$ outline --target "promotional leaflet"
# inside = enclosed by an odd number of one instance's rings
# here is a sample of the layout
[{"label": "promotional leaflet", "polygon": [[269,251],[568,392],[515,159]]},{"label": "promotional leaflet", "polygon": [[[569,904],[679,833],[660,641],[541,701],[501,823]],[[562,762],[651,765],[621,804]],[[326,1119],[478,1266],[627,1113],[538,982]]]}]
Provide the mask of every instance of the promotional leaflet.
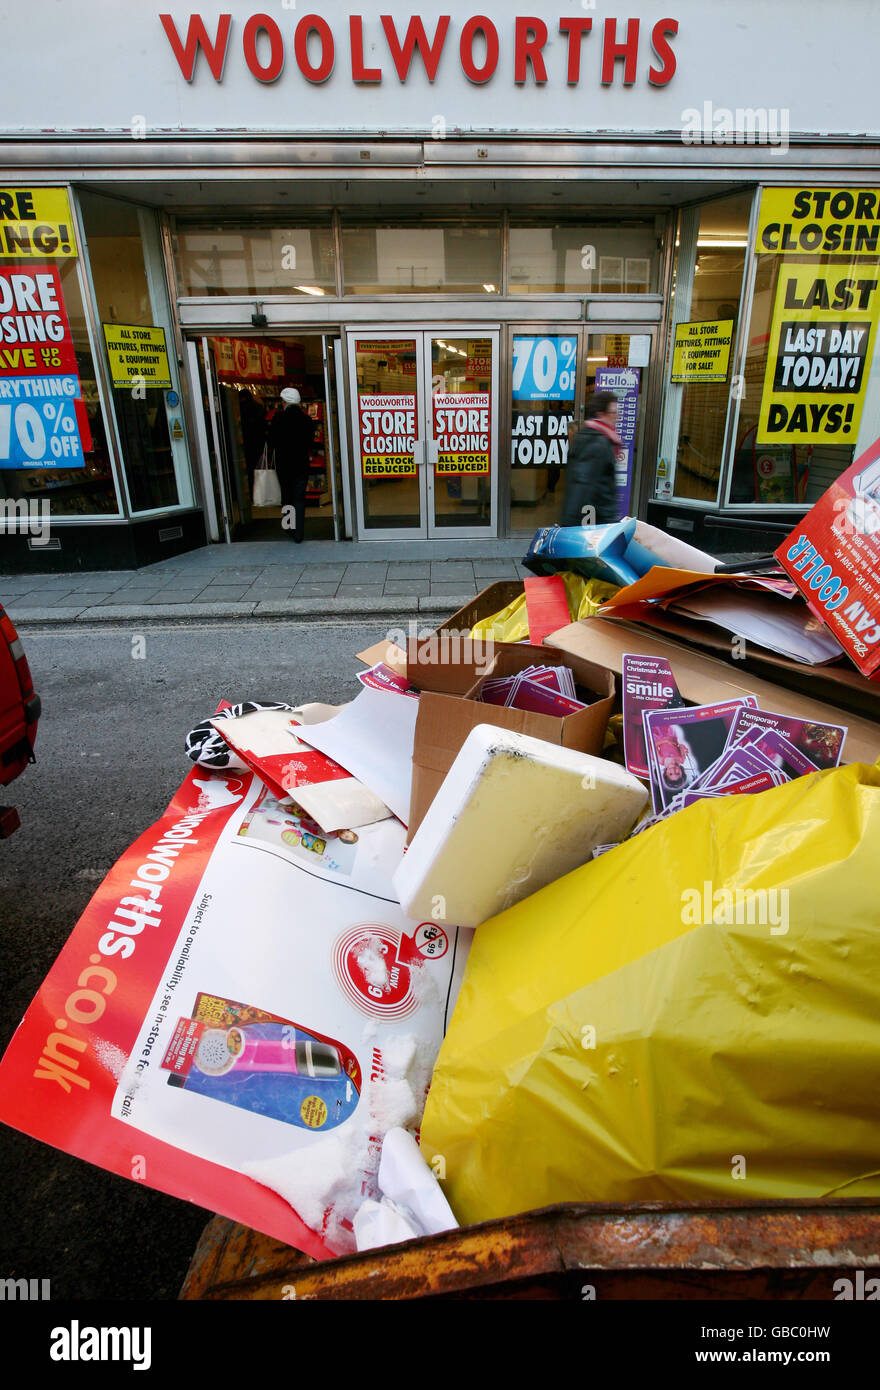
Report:
[{"label": "promotional leaflet", "polygon": [[[392,896],[391,876],[403,853],[405,831],[392,819],[340,836],[318,837],[275,801],[254,774],[223,774],[193,769],[161,820],[124,853],[96,893],[26,1014],[0,1065],[0,1118],[28,1134],[118,1173],[218,1212],[319,1257],[353,1247],[347,1214],[315,1211],[307,1193],[321,1192],[328,1144],[344,1144],[357,1159],[356,1196],[374,1197],[380,1141],[391,1122],[417,1127],[430,1073],[458,988],[471,935],[445,923],[408,921]],[[312,1229],[272,1187],[274,1166],[309,1176],[299,1200]]]},{"label": "promotional leaflet", "polygon": [[712,766],[724,750],[735,715],[746,704],[757,705],[753,697],[712,705],[687,707],[673,711],[663,709],[646,711],[643,716],[654,812],[666,809],[676,796],[687,789]]},{"label": "promotional leaflet", "polygon": [[775,730],[783,734],[787,741],[817,768],[822,769],[840,765],[847,727],[796,719],[767,710],[744,708],[735,718],[730,735],[730,746],[741,743],[754,730],[766,731]]},{"label": "promotional leaflet", "polygon": [[622,666],[623,694],[622,698],[624,745],[626,767],[634,775],[645,779],[650,775],[643,717],[645,710],[659,710],[682,707],[685,702],[679,691],[669,664],[665,659],[633,654],[624,654]]}]

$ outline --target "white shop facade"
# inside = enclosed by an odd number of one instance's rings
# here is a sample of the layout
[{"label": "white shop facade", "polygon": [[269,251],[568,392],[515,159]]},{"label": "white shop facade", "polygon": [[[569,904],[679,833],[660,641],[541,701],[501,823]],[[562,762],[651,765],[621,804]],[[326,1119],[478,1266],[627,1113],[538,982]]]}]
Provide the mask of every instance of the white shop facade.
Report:
[{"label": "white shop facade", "polygon": [[[0,346],[0,492],[3,569],[125,568],[201,545],[280,534],[281,509],[253,506],[253,471],[282,387],[296,385],[315,424],[305,536],[378,542],[526,537],[561,516],[569,427],[595,389],[617,391],[625,433],[618,480],[622,508],[717,551],[770,547],[880,429],[873,291],[849,309],[808,305],[808,284],[869,281],[880,263],[880,139],[871,97],[870,44],[828,25],[819,3],[632,5],[616,14],[572,3],[523,7],[447,5],[441,13],[328,3],[319,15],[282,3],[263,15],[236,1],[197,11],[144,7],[118,12],[89,0],[52,18],[56,79],[35,107],[28,34],[7,23],[0,161],[0,302],[16,317],[35,272],[63,301],[70,345],[65,370],[78,381],[79,454],[47,455],[53,422],[23,380],[14,323]],[[779,380],[780,304],[788,280],[804,288],[790,324],[820,322],[839,333],[841,370],[818,351]],[[27,509],[51,508],[52,548],[33,543]]]}]

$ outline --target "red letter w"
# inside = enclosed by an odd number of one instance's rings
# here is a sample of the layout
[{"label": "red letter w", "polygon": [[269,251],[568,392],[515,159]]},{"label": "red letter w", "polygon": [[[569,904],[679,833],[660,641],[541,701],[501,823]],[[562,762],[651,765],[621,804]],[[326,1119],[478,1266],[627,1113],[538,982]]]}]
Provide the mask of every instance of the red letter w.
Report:
[{"label": "red letter w", "polygon": [[192,83],[195,65],[200,46],[204,51],[211,73],[217,82],[221,81],[225,62],[231,23],[231,15],[226,14],[219,16],[216,40],[211,42],[201,16],[190,16],[185,45],[181,43],[172,16],[162,13],[159,17],[185,80]]},{"label": "red letter w", "polygon": [[423,59],[429,80],[434,82],[450,22],[450,15],[440,15],[433,42],[429,45],[422,19],[418,17],[411,18],[403,44],[399,43],[392,15],[382,15],[381,21],[396,69],[401,82],[406,81],[412,61],[414,50],[417,46]]}]

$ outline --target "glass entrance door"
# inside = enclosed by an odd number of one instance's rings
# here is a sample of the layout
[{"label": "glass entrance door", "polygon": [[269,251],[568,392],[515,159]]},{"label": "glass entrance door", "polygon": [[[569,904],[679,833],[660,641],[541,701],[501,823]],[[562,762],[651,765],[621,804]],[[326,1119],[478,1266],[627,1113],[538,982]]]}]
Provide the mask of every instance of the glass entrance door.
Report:
[{"label": "glass entrance door", "polygon": [[639,486],[645,461],[648,380],[653,348],[654,327],[640,325],[636,333],[628,327],[617,329],[609,327],[590,331],[587,340],[585,395],[579,414],[582,418],[590,397],[596,392],[611,391],[619,400],[617,432],[622,442],[616,458],[617,498],[619,515],[636,515],[638,508]]},{"label": "glass entrance door", "polygon": [[498,331],[457,329],[449,333],[423,329],[348,333],[358,532],[365,539],[401,539],[494,536],[497,532],[497,461]]}]

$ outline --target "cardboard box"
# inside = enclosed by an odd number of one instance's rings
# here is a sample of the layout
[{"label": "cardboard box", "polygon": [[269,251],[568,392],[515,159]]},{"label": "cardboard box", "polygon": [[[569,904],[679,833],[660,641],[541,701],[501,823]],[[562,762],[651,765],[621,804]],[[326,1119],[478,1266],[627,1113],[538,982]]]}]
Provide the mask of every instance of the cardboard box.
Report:
[{"label": "cardboard box", "polygon": [[733,666],[665,637],[656,636],[643,627],[636,630],[619,622],[594,618],[579,621],[550,635],[543,650],[545,660],[552,660],[547,647],[603,666],[618,675],[622,670],[622,658],[625,653],[641,653],[665,658],[669,662],[683,698],[698,705],[754,695],[761,708],[801,718],[846,725],[849,730],[843,753],[844,762],[875,763],[880,757],[880,722],[841,710],[838,705],[821,702],[744,671],[740,674]]},{"label": "cardboard box", "polygon": [[443,623],[438,631],[448,630],[469,633],[475,624],[499,612],[524,593],[524,584],[522,580],[499,581],[486,587],[475,598],[455,612],[447,621]]},{"label": "cardboard box", "polygon": [[837,663],[815,666],[795,661],[750,642],[746,643],[746,657],[733,663],[730,657],[731,636],[710,624],[696,622],[683,615],[658,610],[646,624],[608,618],[633,632],[635,641],[641,642],[644,635],[653,633],[711,653],[717,652],[734,673],[742,671],[801,693],[810,699],[819,699],[846,711],[880,721],[880,683],[862,676],[844,657]]},{"label": "cardboard box", "polygon": [[[475,682],[477,675],[464,678],[455,673],[485,669],[487,658],[508,644],[487,642],[477,639],[471,651],[469,634],[476,623],[500,611],[524,592],[523,581],[498,581],[486,587],[475,598],[451,615],[425,642],[411,637],[405,651],[389,641],[379,642],[358,654],[358,659],[370,667],[383,663],[399,674],[409,677],[415,685],[419,686],[418,667],[427,666],[431,673],[425,677],[433,683],[429,687],[463,695]],[[449,669],[445,675],[438,668],[445,665]]]},{"label": "cardboard box", "polygon": [[[616,684],[610,668],[577,655],[553,658],[545,646],[498,644],[496,655],[485,671],[463,665],[451,667],[442,660],[407,665],[409,678],[422,690],[415,735],[409,840],[414,834],[468,734],[479,724],[490,724],[598,756],[602,751],[607,723],[614,707]],[[474,698],[483,678],[510,675],[532,664],[563,664],[571,668],[577,685],[592,701],[586,709],[562,718],[480,703]],[[464,692],[458,693],[467,673],[474,677]]]}]

